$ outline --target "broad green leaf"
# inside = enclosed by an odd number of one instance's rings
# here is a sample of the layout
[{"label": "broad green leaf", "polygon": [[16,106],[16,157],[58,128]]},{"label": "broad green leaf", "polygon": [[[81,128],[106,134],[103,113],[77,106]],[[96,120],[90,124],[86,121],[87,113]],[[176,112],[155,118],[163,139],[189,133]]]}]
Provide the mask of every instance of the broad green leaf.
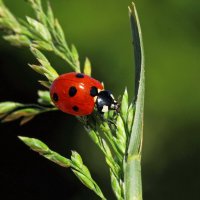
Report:
[{"label": "broad green leaf", "polygon": [[143,132],[143,123],[144,101],[145,80],[144,77],[144,58],[141,31],[140,25],[136,8],[134,2],[129,8],[129,12],[131,24],[133,43],[134,47],[135,67],[135,98],[134,102],[135,106],[135,112],[133,125],[129,143],[125,165],[125,199],[128,200],[136,199],[138,200],[142,200],[142,194],[141,171],[141,152]]},{"label": "broad green leaf", "polygon": [[130,9],[130,17],[132,28],[132,32],[134,48],[135,66],[135,101],[134,99],[135,107],[135,113],[130,142],[128,150],[128,154],[132,155],[136,154],[141,153],[141,143],[143,132],[143,122],[144,102],[145,83],[144,70],[144,63],[143,46],[141,32],[141,30],[137,13],[136,9],[134,4],[132,2],[132,6]]}]

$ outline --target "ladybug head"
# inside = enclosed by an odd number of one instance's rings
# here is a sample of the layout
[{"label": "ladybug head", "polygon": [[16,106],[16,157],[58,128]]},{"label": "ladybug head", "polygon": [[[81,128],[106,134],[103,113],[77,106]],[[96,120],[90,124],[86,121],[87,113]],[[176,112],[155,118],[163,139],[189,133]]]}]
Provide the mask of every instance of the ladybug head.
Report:
[{"label": "ladybug head", "polygon": [[104,90],[100,91],[97,95],[96,104],[98,112],[100,112],[102,114],[109,111],[110,110],[116,110],[118,113],[119,108],[119,104],[117,102],[114,98],[114,97],[111,93],[111,92],[107,90]]}]

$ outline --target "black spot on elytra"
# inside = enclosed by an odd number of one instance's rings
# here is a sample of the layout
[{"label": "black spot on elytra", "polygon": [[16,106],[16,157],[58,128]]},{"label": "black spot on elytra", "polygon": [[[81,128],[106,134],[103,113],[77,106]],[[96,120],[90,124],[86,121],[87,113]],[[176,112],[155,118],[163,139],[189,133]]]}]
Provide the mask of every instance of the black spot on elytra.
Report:
[{"label": "black spot on elytra", "polygon": [[80,73],[77,73],[76,76],[78,78],[84,78],[84,74]]},{"label": "black spot on elytra", "polygon": [[97,96],[98,92],[97,88],[94,86],[92,86],[90,90],[90,95],[93,97]]},{"label": "black spot on elytra", "polygon": [[53,99],[56,103],[59,99],[59,98],[57,94],[58,93],[53,93]]},{"label": "black spot on elytra", "polygon": [[77,91],[76,87],[72,86],[71,86],[68,92],[69,96],[72,97],[76,95]]},{"label": "black spot on elytra", "polygon": [[78,112],[79,108],[77,106],[73,106],[72,109],[76,112]]}]

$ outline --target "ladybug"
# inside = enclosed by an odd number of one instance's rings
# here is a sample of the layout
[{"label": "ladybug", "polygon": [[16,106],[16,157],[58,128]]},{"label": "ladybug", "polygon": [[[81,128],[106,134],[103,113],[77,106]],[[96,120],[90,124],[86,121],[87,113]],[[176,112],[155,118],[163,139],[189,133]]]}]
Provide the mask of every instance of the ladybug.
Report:
[{"label": "ladybug", "polygon": [[114,110],[118,111],[119,105],[112,95],[110,91],[104,89],[103,85],[97,80],[89,76],[82,73],[71,72],[69,73],[63,74],[54,80],[50,88],[50,95],[53,102],[57,108],[66,113],[77,116],[81,116],[90,115],[93,111],[96,106],[98,112],[102,114],[110,110]]}]

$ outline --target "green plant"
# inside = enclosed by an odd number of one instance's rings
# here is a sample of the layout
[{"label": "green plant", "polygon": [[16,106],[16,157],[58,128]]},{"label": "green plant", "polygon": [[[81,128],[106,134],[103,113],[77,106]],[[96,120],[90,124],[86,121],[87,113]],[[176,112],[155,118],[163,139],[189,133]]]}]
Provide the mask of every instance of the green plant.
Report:
[{"label": "green plant", "polygon": [[[135,67],[136,76],[135,81],[135,98],[129,105],[128,93],[126,88],[122,98],[120,112],[118,113],[111,111],[105,114],[105,119],[114,120],[115,124],[109,123],[108,120],[102,120],[95,110],[92,115],[83,117],[76,117],[82,123],[84,128],[93,141],[99,148],[105,156],[105,159],[110,171],[111,183],[115,197],[119,200],[142,200],[141,165],[142,137],[144,97],[144,62],[142,44],[141,32],[136,9],[133,2],[129,10],[134,45]],[[57,19],[55,19],[49,3],[45,13],[40,0],[27,0],[30,5],[33,9],[35,13],[36,19],[26,17],[26,20],[17,20],[4,4],[2,0],[0,0],[0,28],[5,32],[4,39],[16,46],[24,46],[29,47],[34,56],[38,60],[39,64],[35,65],[33,64],[29,65],[32,69],[44,76],[45,80],[38,81],[48,89],[52,82],[59,75],[52,66],[41,50],[50,51],[64,60],[75,72],[81,72],[81,67],[78,53],[74,45],[70,47],[66,41],[63,31]],[[63,167],[70,168],[83,184],[96,193],[102,199],[106,199],[103,194],[100,188],[92,177],[88,169],[83,163],[81,156],[77,152],[73,151],[70,159],[62,156],[56,152],[52,151],[48,146],[38,139],[19,136],[19,139],[35,151],[46,158]],[[51,101],[48,90],[43,91],[38,91],[38,104],[24,104],[16,102],[0,102],[0,117],[2,122],[7,122],[21,118],[21,124],[28,122],[40,113],[57,110]],[[91,64],[87,57],[82,71],[87,75],[91,75]]]}]

